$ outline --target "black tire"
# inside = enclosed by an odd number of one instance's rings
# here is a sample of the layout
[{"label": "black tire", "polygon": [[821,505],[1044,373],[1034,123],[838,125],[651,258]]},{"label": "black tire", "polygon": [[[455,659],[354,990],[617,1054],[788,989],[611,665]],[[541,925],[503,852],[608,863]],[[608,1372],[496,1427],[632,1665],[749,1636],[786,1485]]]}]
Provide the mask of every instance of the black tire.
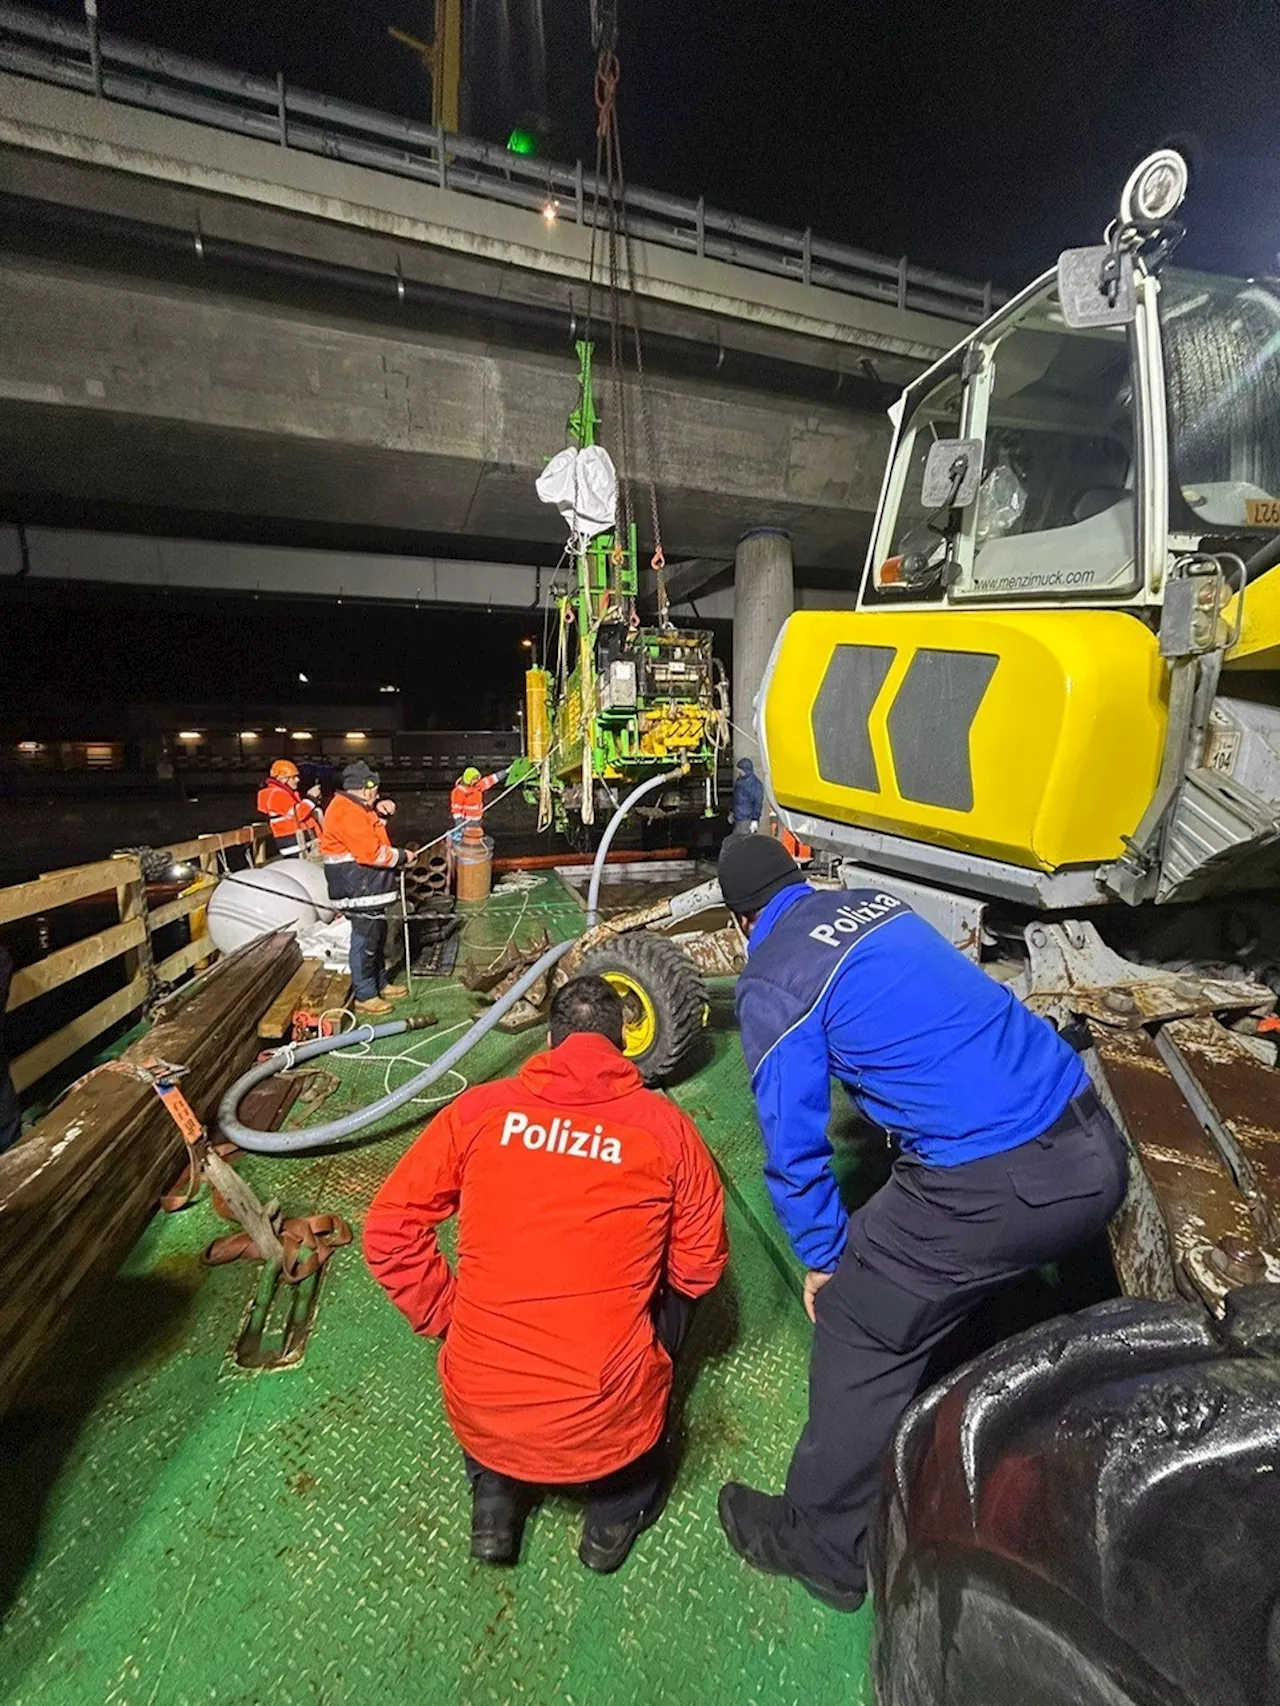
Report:
[{"label": "black tire", "polygon": [[632,1058],[647,1083],[664,1083],[688,1057],[701,1037],[707,1010],[707,996],[703,979],[690,960],[669,939],[645,930],[637,930],[619,936],[587,953],[577,970],[577,975],[615,976],[639,986],[651,1005],[656,1026],[652,1042]]},{"label": "black tire", "polygon": [[1280,1572],[1273,1543],[1280,1526],[1280,1467],[1276,1419],[1280,1404],[1280,1287],[1234,1292],[1218,1331],[1190,1303],[1119,1300],[1050,1322],[1007,1342],[957,1372],[908,1410],[894,1443],[869,1559],[877,1609],[875,1677],[877,1706],[1255,1706],[1280,1700]]}]

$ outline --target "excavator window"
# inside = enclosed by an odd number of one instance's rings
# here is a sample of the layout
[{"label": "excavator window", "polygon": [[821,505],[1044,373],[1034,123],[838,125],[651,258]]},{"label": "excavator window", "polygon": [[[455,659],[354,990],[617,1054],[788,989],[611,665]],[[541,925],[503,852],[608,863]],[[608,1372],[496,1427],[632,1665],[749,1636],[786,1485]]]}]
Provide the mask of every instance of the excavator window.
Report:
[{"label": "excavator window", "polygon": [[1039,302],[988,353],[983,473],[977,501],[965,526],[972,553],[956,586],[956,596],[1029,598],[1130,590],[1136,584],[1132,422],[1127,337],[1124,327],[1069,331]]},{"label": "excavator window", "polygon": [[963,402],[963,387],[958,368],[917,405],[904,427],[891,478],[889,504],[894,519],[886,534],[886,517],[880,518],[879,539],[873,557],[873,571],[867,578],[863,593],[863,603],[877,603],[906,594],[914,602],[940,602],[946,594],[938,567],[947,554],[947,540],[942,525],[945,520],[929,513],[922,499],[925,468],[930,449],[937,440],[959,436]]},{"label": "excavator window", "polygon": [[1175,530],[1200,534],[1280,533],[1280,284],[1273,280],[1220,280],[1168,269],[1162,277],[1160,304],[1165,361],[1172,471],[1171,524]]},{"label": "excavator window", "polygon": [[[960,351],[954,367],[910,410],[900,434],[861,602],[929,604],[983,598],[1024,601],[1049,597],[1123,594],[1136,589],[1133,414],[1127,327],[1068,329],[1060,318],[1052,285],[1048,286],[990,342]],[[978,438],[984,446],[978,498],[962,510],[930,514],[922,502],[924,466],[931,446],[938,438]]]}]

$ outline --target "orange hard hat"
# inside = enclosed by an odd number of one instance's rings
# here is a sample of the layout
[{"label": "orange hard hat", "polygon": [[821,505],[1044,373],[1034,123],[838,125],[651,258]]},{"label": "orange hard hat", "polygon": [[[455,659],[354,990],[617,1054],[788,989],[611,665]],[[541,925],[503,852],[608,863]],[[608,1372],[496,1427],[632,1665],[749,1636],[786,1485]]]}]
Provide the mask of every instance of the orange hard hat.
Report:
[{"label": "orange hard hat", "polygon": [[289,759],[281,759],[272,763],[270,770],[270,776],[274,779],[285,781],[297,781],[299,777],[299,772],[296,765]]}]

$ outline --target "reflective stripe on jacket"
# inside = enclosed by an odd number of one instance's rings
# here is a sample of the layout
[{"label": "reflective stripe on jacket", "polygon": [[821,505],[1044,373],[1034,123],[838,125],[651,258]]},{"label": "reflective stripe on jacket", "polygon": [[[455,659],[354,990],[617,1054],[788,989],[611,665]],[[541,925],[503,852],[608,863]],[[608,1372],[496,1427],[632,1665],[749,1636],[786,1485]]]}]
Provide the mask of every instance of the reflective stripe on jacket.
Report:
[{"label": "reflective stripe on jacket", "polygon": [[301,832],[316,833],[320,826],[320,817],[312,804],[279,780],[270,779],[260,789],[257,796],[257,810],[268,818],[273,837],[279,840],[292,840]]},{"label": "reflective stripe on jacket", "polygon": [[[603,1036],[578,1034],[528,1061],[516,1078],[473,1087],[436,1116],[383,1185],[364,1219],[364,1252],[372,1272],[417,1333],[435,1337],[449,1330],[438,1364],[448,1416],[462,1445],[484,1466],[521,1479],[566,1483],[593,1479],[631,1462],[656,1442],[664,1427],[672,1371],[669,1357],[656,1341],[649,1307],[660,1284],[694,1298],[713,1288],[727,1262],[722,1183],[696,1127],[671,1101],[644,1088],[636,1068]],[[435,1228],[458,1215],[457,1261],[452,1273],[439,1248]]]},{"label": "reflective stripe on jacket", "polygon": [[454,785],[450,798],[450,810],[453,820],[472,823],[481,822],[484,810],[483,795],[501,780],[499,772],[480,778],[475,784],[465,784],[460,781]]},{"label": "reflective stripe on jacket", "polygon": [[385,821],[374,808],[348,793],[336,793],[324,817],[320,833],[320,847],[330,896],[343,911],[383,909],[393,900],[398,886],[394,872],[407,861],[405,853],[391,845]]}]

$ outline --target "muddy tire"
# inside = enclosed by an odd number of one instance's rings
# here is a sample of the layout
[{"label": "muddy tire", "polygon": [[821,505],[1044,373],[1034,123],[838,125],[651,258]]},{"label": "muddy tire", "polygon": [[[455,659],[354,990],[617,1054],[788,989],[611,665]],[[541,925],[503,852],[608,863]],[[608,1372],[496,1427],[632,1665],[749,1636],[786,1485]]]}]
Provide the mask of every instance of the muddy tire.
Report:
[{"label": "muddy tire", "polygon": [[642,929],[619,936],[586,954],[575,975],[602,975],[622,995],[627,1024],[623,1047],[648,1083],[664,1083],[685,1061],[701,1038],[707,1010],[707,995],[701,975],[682,951],[666,938]]},{"label": "muddy tire", "polygon": [[1117,1300],[1035,1328],[968,1364],[909,1409],[887,1460],[887,1481],[869,1557],[877,1610],[875,1696],[878,1706],[1248,1706],[1280,1699],[1280,1644],[1275,1637],[1280,1581],[1273,1540],[1280,1527],[1276,1417],[1280,1410],[1280,1287],[1235,1292],[1216,1331],[1191,1303]]}]

